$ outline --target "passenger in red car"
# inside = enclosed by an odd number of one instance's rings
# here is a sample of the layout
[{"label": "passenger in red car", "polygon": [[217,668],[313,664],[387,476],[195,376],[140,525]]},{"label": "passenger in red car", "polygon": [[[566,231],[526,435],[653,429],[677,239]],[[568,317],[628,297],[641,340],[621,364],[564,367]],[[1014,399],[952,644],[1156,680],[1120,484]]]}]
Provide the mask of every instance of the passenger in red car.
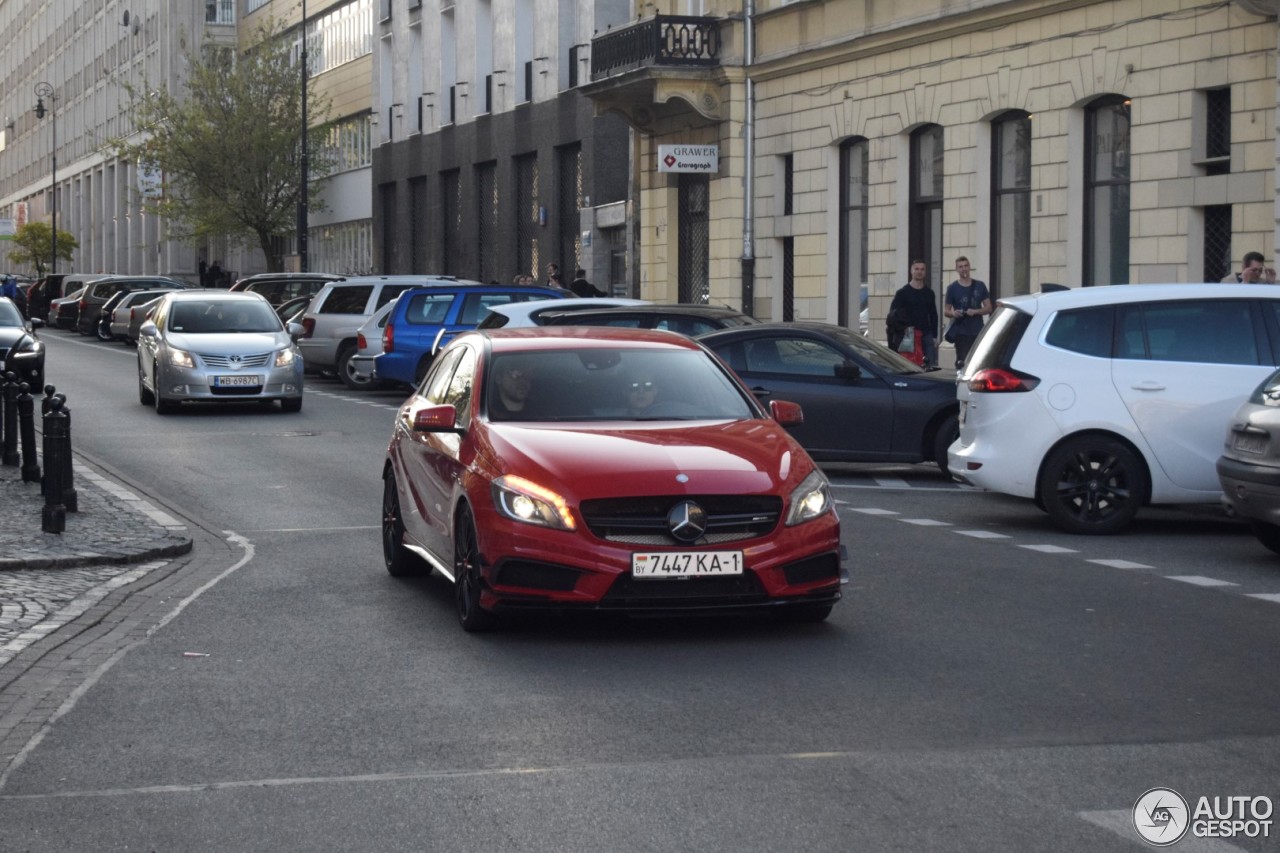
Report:
[{"label": "passenger in red car", "polygon": [[529,401],[534,374],[530,366],[524,362],[509,359],[496,366],[494,389],[490,394],[489,403],[490,419],[494,421],[511,421],[529,419],[531,407]]},{"label": "passenger in red car", "polygon": [[629,384],[627,388],[627,404],[628,414],[634,417],[642,415],[656,403],[658,392],[658,383],[651,378],[641,377],[636,377]]}]

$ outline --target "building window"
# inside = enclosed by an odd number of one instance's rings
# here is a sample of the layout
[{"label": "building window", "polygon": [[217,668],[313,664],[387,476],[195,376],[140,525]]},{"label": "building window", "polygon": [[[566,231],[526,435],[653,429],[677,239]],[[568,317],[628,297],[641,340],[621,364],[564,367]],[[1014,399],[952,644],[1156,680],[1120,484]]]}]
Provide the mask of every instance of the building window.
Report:
[{"label": "building window", "polygon": [[992,267],[988,283],[993,296],[1030,293],[1031,150],[1032,140],[1032,120],[1028,113],[1013,111],[1001,115],[992,123],[992,245],[990,255]]},{"label": "building window", "polygon": [[461,193],[460,171],[456,169],[441,173],[440,182],[442,215],[441,220],[442,273],[446,275],[456,275],[458,270],[458,261],[456,254],[462,250]]},{"label": "building window", "polygon": [[580,211],[584,204],[581,144],[575,144],[557,148],[559,189],[558,193],[559,257],[558,262],[567,282],[576,269],[582,266],[582,240],[580,224]]},{"label": "building window", "polygon": [[498,259],[499,255],[496,244],[499,207],[498,189],[496,177],[496,162],[475,165],[476,187],[476,204],[478,273],[477,280],[486,283],[499,280]]},{"label": "building window", "polygon": [[[530,154],[515,158],[517,266],[519,272],[532,275],[539,280],[543,280],[543,273],[540,268],[538,233],[542,218],[539,200],[539,180],[537,154]],[[566,271],[562,269],[562,277]]]},{"label": "building window", "polygon": [[1129,248],[1130,110],[1130,101],[1120,96],[1108,96],[1092,102],[1086,110],[1085,254],[1083,285],[1119,284],[1129,282]]},{"label": "building window", "polygon": [[794,236],[782,237],[782,278],[781,319],[785,322],[795,321],[794,304]]},{"label": "building window", "polygon": [[793,201],[794,183],[793,179],[794,173],[794,155],[790,153],[782,156],[782,177],[783,215],[788,216],[794,213]]},{"label": "building window", "polygon": [[846,141],[840,146],[839,237],[839,289],[837,311],[837,323],[848,328],[859,313],[852,306],[859,305],[861,286],[867,282],[868,247],[868,140],[859,138]]},{"label": "building window", "polygon": [[1228,204],[1204,207],[1204,282],[1219,282],[1232,272],[1232,206]]},{"label": "building window", "polygon": [[[943,127],[936,125],[927,125],[916,130],[911,136],[911,208],[909,244],[911,260],[922,259],[927,263],[927,282],[939,296],[939,314],[941,309],[943,262],[942,256],[944,176],[944,140]],[[908,271],[904,269],[901,273],[904,282]]]},{"label": "building window", "polygon": [[678,299],[679,303],[706,304],[709,300],[709,254],[710,236],[709,213],[709,175],[681,173],[678,177]]},{"label": "building window", "polygon": [[1230,86],[1206,91],[1204,95],[1204,158],[1201,162],[1206,175],[1216,175],[1229,174],[1231,165],[1231,93]]},{"label": "building window", "polygon": [[427,209],[427,181],[424,176],[409,180],[410,198],[410,237],[409,241],[410,259],[410,273],[423,273],[428,269],[424,250],[427,244],[428,236],[427,224],[428,220]]}]

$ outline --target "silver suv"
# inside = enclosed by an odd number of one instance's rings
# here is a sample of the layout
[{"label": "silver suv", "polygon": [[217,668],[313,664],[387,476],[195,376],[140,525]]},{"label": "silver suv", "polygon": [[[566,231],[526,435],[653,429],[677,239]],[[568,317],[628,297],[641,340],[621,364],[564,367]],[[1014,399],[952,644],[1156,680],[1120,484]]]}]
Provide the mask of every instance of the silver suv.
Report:
[{"label": "silver suv", "polygon": [[347,387],[357,390],[371,387],[371,377],[354,372],[350,361],[357,351],[357,337],[360,326],[381,307],[407,289],[439,283],[457,284],[455,277],[428,275],[354,277],[327,283],[312,300],[302,318],[303,335],[297,342],[308,373],[335,372]]}]

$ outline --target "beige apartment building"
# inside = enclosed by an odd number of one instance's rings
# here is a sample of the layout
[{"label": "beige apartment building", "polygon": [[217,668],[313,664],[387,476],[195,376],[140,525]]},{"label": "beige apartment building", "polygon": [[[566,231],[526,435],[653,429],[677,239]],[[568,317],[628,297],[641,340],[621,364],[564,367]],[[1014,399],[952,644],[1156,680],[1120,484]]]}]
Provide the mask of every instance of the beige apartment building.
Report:
[{"label": "beige apartment building", "polygon": [[1214,281],[1236,269],[1245,251],[1261,250],[1271,263],[1277,247],[1276,0],[895,0],[752,0],[682,4],[659,2],[658,14],[597,35],[592,44],[592,82],[584,89],[599,110],[621,113],[637,133],[639,295],[654,300],[708,301],[743,307],[763,319],[815,319],[854,325],[865,285],[878,338],[889,301],[916,257],[928,261],[930,281],[940,298],[962,254],[997,296],[1033,291],[1048,283],[1076,286],[1117,283]]}]

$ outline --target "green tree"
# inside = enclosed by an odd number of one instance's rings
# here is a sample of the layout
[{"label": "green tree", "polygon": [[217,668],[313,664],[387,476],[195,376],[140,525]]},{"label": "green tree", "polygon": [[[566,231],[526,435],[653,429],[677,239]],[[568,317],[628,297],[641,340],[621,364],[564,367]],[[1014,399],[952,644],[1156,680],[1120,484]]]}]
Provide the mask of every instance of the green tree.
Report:
[{"label": "green tree", "polygon": [[[265,255],[270,271],[283,270],[282,240],[296,230],[301,181],[302,86],[300,68],[293,62],[291,44],[274,20],[258,25],[248,50],[238,55],[230,48],[206,41],[198,51],[186,50],[186,81],[174,93],[163,87],[126,87],[132,100],[138,136],[113,143],[117,154],[163,176],[163,194],[147,199],[154,211],[168,219],[176,234],[191,237],[222,236],[237,245],[257,245]],[[314,79],[307,83],[309,201],[332,170],[331,160],[323,155],[330,101],[314,91]],[[309,203],[310,211],[323,210],[322,202]]]},{"label": "green tree", "polygon": [[[37,278],[45,276],[53,258],[53,228],[49,224],[38,221],[28,222],[17,229],[12,239],[15,248],[11,249],[8,255],[9,260],[18,268],[34,267]],[[79,247],[77,240],[68,232],[58,229],[57,234],[57,259],[71,262],[74,250]]]}]

